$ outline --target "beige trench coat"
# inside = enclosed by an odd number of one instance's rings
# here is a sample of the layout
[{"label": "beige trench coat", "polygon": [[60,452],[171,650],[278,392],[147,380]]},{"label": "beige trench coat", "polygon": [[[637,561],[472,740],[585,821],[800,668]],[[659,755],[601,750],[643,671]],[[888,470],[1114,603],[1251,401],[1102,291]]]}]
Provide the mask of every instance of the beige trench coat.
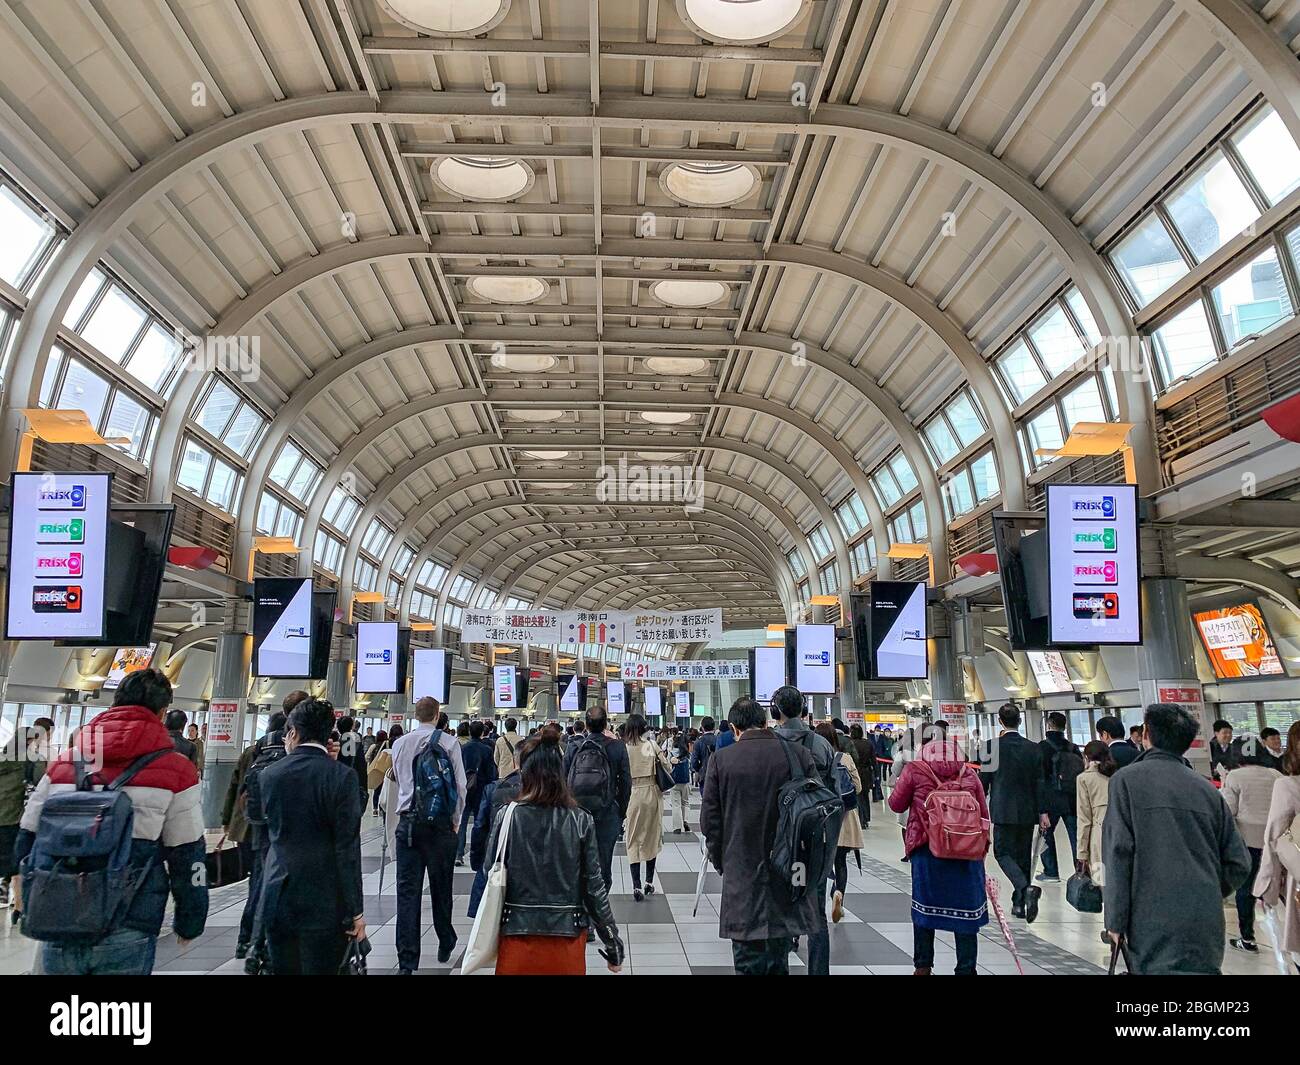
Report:
[{"label": "beige trench coat", "polygon": [[662,849],[663,815],[662,795],[656,782],[654,764],[656,760],[671,774],[671,766],[665,756],[648,737],[643,737],[639,743],[627,745],[632,788],[624,828],[624,838],[628,861],[632,863],[646,862],[657,857]]},{"label": "beige trench coat", "polygon": [[1279,848],[1293,845],[1282,837],[1289,829],[1294,818],[1300,814],[1300,776],[1283,776],[1274,783],[1264,842],[1260,871],[1255,881],[1254,894],[1270,907],[1281,905],[1285,910],[1282,938],[1282,949],[1300,953],[1300,884],[1290,877],[1278,857]]}]

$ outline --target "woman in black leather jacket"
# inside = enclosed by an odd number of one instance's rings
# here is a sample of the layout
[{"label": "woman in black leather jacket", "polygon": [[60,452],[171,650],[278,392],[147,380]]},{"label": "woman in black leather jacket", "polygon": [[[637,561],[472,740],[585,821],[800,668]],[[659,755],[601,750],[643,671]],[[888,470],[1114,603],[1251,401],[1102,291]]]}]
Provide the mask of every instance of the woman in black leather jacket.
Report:
[{"label": "woman in black leather jacket", "polygon": [[[607,948],[601,951],[611,972],[619,972],[625,954],[603,881],[592,816],[576,804],[565,781],[559,736],[553,729],[542,728],[520,746],[521,790],[511,818],[505,853],[507,887],[496,968],[497,975],[585,975],[588,920]],[[494,862],[505,809],[496,816],[484,861]]]}]

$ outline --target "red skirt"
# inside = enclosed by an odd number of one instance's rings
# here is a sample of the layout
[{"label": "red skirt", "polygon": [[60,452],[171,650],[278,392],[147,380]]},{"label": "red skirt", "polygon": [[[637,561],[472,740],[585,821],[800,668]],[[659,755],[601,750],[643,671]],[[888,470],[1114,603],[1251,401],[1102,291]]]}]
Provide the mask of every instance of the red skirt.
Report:
[{"label": "red skirt", "polygon": [[540,935],[504,935],[500,937],[495,973],[499,975],[586,975],[586,951],[587,937],[585,932],[575,937]]}]

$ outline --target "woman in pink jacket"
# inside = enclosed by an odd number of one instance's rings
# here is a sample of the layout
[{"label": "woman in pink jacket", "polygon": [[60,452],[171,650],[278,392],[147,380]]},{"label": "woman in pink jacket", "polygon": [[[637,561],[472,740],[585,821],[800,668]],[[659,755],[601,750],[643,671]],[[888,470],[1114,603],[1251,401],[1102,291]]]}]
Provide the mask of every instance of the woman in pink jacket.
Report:
[{"label": "woman in pink jacket", "polygon": [[934,857],[929,850],[926,799],[941,782],[956,782],[958,787],[976,798],[985,827],[989,824],[987,802],[978,774],[965,763],[959,744],[948,740],[935,726],[925,726],[925,742],[918,756],[907,763],[888,798],[889,808],[898,813],[908,810],[905,844],[912,874],[912,913],[915,975],[930,975],[933,967],[935,930],[953,932],[956,943],[956,975],[975,975],[977,962],[978,930],[989,921],[982,860],[947,859]]}]

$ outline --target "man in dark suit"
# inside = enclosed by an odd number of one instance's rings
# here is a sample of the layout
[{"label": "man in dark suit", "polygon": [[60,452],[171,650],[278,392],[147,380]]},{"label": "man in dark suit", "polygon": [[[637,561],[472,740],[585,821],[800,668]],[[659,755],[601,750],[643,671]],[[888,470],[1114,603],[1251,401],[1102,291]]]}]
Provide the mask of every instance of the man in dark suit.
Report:
[{"label": "man in dark suit", "polygon": [[993,850],[998,864],[1013,886],[1012,914],[1031,922],[1037,918],[1041,888],[1031,883],[1035,826],[1042,824],[1045,829],[1050,820],[1046,812],[1042,755],[1038,745],[1020,735],[1021,711],[1015,703],[1006,703],[997,712],[1003,730],[991,747],[990,765],[980,774],[989,798],[990,817],[993,823]]},{"label": "man in dark suit", "polygon": [[1120,718],[1113,716],[1105,716],[1097,720],[1095,727],[1098,738],[1108,744],[1109,750],[1118,767],[1122,768],[1132,763],[1138,756],[1140,752],[1138,747],[1124,738],[1124,727]]},{"label": "man in dark suit", "polygon": [[272,968],[277,975],[335,974],[344,958],[349,938],[365,938],[359,834],[361,803],[355,771],[331,757],[327,745],[335,723],[333,707],[327,701],[311,699],[296,705],[290,715],[284,738],[289,755],[263,771],[260,783],[267,820],[269,845],[263,879],[259,924],[265,929]]},{"label": "man in dark suit", "polygon": [[737,741],[712,755],[703,793],[701,821],[709,863],[723,876],[719,936],[732,941],[734,967],[738,975],[788,975],[788,958],[794,937],[813,934],[818,926],[817,906],[824,904],[811,889],[794,905],[770,882],[766,862],[774,844],[779,815],[777,792],[791,777],[791,756],[807,777],[817,773],[813,758],[802,745],[779,738],[775,731],[765,728],[766,714],[761,705],[746,697],[732,705],[727,718],[740,731]]}]

